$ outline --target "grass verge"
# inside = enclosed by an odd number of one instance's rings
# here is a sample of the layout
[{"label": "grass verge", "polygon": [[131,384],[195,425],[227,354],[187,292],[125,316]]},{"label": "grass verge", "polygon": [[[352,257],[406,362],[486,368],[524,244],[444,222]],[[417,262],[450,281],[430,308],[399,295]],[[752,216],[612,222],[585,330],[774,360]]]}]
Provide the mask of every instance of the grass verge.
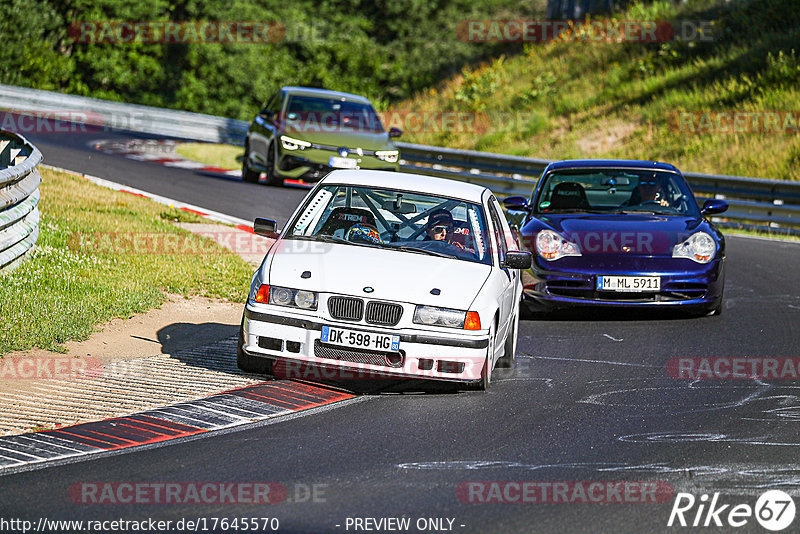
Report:
[{"label": "grass verge", "polygon": [[241,163],[240,159],[244,153],[244,148],[238,146],[223,144],[197,143],[179,143],[176,148],[176,152],[180,155],[191,160],[210,165],[226,169],[237,169],[241,167]]},{"label": "grass verge", "polygon": [[17,269],[0,275],[0,354],[37,347],[61,352],[66,341],[86,339],[98,325],[118,317],[127,317],[159,306],[165,301],[165,292],[188,296],[197,295],[244,303],[252,270],[241,258],[210,241],[173,226],[172,221],[197,222],[202,219],[177,209],[165,207],[149,200],[99,187],[83,179],[56,171],[42,169],[40,236],[36,248]]}]

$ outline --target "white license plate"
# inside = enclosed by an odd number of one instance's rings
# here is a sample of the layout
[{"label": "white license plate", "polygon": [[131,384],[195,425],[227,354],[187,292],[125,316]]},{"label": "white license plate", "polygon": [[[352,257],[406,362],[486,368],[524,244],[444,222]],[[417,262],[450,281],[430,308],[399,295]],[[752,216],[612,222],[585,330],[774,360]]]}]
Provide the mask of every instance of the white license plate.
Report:
[{"label": "white license plate", "polygon": [[333,344],[347,347],[367,349],[385,352],[399,352],[400,335],[382,334],[323,326],[320,340],[325,343]]},{"label": "white license plate", "polygon": [[355,159],[339,157],[335,156],[331,156],[329,160],[329,167],[348,169],[355,169],[358,167],[358,163]]},{"label": "white license plate", "polygon": [[656,292],[660,291],[660,277],[630,276],[605,276],[597,276],[597,290],[603,291],[626,292]]}]

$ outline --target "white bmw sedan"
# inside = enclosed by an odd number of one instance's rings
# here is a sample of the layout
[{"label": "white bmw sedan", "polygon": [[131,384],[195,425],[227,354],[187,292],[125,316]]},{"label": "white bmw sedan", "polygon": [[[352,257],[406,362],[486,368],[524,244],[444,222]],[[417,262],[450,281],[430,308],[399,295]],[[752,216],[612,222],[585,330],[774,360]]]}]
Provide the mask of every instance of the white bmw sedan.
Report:
[{"label": "white bmw sedan", "polygon": [[243,371],[272,374],[278,366],[308,365],[337,370],[340,377],[422,378],[466,383],[487,389],[494,366],[513,366],[522,291],[520,269],[530,268],[531,254],[518,250],[501,207],[491,191],[483,186],[413,174],[363,170],[338,170],[329,174],[312,189],[278,235],[273,220],[255,219],[255,233],[277,238],[254,275],[242,322],[238,347],[238,365]]}]

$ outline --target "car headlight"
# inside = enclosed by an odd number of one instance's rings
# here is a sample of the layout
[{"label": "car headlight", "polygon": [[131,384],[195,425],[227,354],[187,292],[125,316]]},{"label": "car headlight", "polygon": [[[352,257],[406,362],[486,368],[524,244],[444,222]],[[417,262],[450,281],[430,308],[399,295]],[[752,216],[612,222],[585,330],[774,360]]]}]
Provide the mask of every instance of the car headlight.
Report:
[{"label": "car headlight", "polygon": [[316,293],[310,291],[298,290],[294,295],[294,304],[300,308],[307,309],[316,309],[316,305],[317,299]]},{"label": "car headlight", "polygon": [[418,305],[415,309],[413,320],[414,323],[419,324],[471,330],[480,330],[480,318],[477,312]]},{"label": "car headlight", "polygon": [[552,261],[568,256],[581,256],[581,252],[577,244],[569,241],[559,234],[551,230],[542,230],[537,234],[535,242],[535,247],[538,254],[545,260]]},{"label": "car headlight", "polygon": [[311,143],[306,141],[300,140],[283,135],[280,137],[283,148],[290,151],[298,150],[298,149],[302,150],[306,148],[311,147]]},{"label": "car headlight", "polygon": [[252,298],[256,302],[273,304],[271,305],[294,307],[309,310],[316,310],[318,301],[318,293],[305,290],[300,290],[277,286],[261,285]]},{"label": "car headlight", "polygon": [[687,258],[699,263],[704,264],[710,262],[713,258],[716,252],[716,243],[710,235],[704,232],[697,232],[673,248],[673,258]]},{"label": "car headlight", "polygon": [[386,150],[384,151],[376,151],[375,154],[378,159],[388,162],[393,163],[398,161],[399,155],[399,150]]}]

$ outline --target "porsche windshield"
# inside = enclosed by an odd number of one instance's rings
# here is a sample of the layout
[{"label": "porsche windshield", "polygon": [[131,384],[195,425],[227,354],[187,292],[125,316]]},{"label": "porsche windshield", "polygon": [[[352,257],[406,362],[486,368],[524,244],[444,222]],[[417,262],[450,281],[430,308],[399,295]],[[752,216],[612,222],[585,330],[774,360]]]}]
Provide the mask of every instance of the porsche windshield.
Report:
[{"label": "porsche windshield", "polygon": [[571,169],[548,173],[543,179],[543,183],[536,200],[535,211],[539,213],[599,212],[604,213],[653,213],[664,215],[699,216],[699,211],[692,193],[681,176],[675,173],[637,169]]},{"label": "porsche windshield", "polygon": [[338,242],[356,246],[367,246],[401,250],[405,252],[431,255],[487,264],[491,264],[484,214],[480,205],[458,200],[412,192],[378,189],[362,186],[331,185],[320,188],[308,199],[299,215],[290,224],[285,235],[285,239],[307,239]]}]

